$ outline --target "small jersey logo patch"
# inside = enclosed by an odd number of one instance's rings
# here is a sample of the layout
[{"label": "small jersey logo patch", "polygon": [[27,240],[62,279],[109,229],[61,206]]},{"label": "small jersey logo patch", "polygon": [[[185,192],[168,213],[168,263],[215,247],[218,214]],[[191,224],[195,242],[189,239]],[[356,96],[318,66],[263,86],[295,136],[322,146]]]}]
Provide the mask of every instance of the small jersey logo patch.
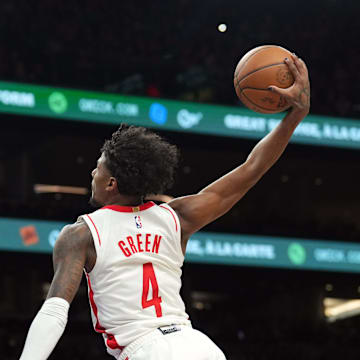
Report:
[{"label": "small jersey logo patch", "polygon": [[142,228],[142,225],[140,216],[136,216],[134,217],[136,226],[138,229]]},{"label": "small jersey logo patch", "polygon": [[182,329],[179,326],[175,325],[169,325],[171,326],[167,326],[159,327],[158,330],[164,335],[165,335],[175,332],[179,331]]}]

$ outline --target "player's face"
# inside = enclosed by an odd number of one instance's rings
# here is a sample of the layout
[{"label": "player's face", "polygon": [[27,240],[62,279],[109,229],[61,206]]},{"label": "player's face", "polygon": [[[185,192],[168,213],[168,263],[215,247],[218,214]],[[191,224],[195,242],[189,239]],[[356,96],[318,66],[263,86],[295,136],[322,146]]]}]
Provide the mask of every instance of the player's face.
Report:
[{"label": "player's face", "polygon": [[106,202],[108,196],[108,192],[106,190],[110,183],[111,174],[106,166],[105,161],[105,156],[103,152],[101,156],[97,161],[97,165],[95,169],[91,173],[92,179],[91,186],[92,192],[90,200],[90,204],[96,206],[103,206]]}]

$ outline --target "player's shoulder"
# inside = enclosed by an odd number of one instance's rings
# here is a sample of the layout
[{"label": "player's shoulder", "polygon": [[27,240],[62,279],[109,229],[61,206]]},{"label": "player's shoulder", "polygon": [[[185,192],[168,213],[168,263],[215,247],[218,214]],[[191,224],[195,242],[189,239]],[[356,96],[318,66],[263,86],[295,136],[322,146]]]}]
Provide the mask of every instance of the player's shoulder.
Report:
[{"label": "player's shoulder", "polygon": [[192,195],[187,195],[189,196],[184,196],[175,198],[165,204],[169,207],[174,211],[175,211],[178,216],[181,217],[182,213],[183,213],[189,198],[191,198]]},{"label": "player's shoulder", "polygon": [[74,223],[65,225],[63,229],[61,230],[67,233],[73,233],[80,234],[83,232],[87,232],[85,231],[89,229],[88,228],[85,221],[84,222],[83,216],[79,216],[75,222]]},{"label": "player's shoulder", "polygon": [[76,222],[71,224],[65,225],[61,231],[57,240],[55,244],[55,249],[62,247],[70,249],[75,247],[79,247],[86,246],[92,238],[91,232],[84,220],[80,216]]},{"label": "player's shoulder", "polygon": [[[161,203],[155,207],[160,210],[157,211],[159,211],[166,214],[167,215],[176,213],[174,214],[178,215],[178,214],[176,210],[176,203],[175,206],[171,206],[171,203]],[[164,211],[164,209],[166,210],[168,211]]]}]

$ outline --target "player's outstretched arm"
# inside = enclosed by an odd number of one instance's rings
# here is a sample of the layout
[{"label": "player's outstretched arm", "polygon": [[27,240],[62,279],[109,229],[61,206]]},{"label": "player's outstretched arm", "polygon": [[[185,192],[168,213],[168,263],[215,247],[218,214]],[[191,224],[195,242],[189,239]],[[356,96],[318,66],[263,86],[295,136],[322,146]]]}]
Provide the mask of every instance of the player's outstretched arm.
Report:
[{"label": "player's outstretched arm", "polygon": [[279,158],[285,149],[295,129],[304,117],[308,114],[310,105],[310,87],[307,68],[304,62],[294,55],[291,59],[285,60],[294,76],[295,80],[294,84],[288,89],[280,89],[272,87],[272,91],[277,92],[284,96],[292,107],[291,109],[277,127],[262,139],[254,148],[244,163],[232,171],[211,184],[196,194],[175,199],[168,203],[178,213],[182,228],[182,245],[184,253],[188,237],[203,227],[229,211],[246,193],[249,189],[255,185],[259,180]]},{"label": "player's outstretched arm", "polygon": [[53,254],[54,276],[46,300],[34,319],[28,332],[24,348],[20,360],[44,360],[48,358],[61,336],[66,326],[69,307],[78,289],[87,257],[88,248],[92,243],[91,233],[87,226],[83,223],[75,223],[75,224],[64,227],[57,240],[54,249]]}]

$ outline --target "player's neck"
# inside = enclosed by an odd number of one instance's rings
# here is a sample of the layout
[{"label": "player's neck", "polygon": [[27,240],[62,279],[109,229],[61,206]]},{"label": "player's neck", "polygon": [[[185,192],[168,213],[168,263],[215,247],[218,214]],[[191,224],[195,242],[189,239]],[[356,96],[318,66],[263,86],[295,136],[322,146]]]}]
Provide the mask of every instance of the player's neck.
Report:
[{"label": "player's neck", "polygon": [[144,203],[143,197],[139,196],[125,195],[121,194],[118,194],[107,201],[105,205],[111,205],[130,206],[136,206],[140,205]]}]

